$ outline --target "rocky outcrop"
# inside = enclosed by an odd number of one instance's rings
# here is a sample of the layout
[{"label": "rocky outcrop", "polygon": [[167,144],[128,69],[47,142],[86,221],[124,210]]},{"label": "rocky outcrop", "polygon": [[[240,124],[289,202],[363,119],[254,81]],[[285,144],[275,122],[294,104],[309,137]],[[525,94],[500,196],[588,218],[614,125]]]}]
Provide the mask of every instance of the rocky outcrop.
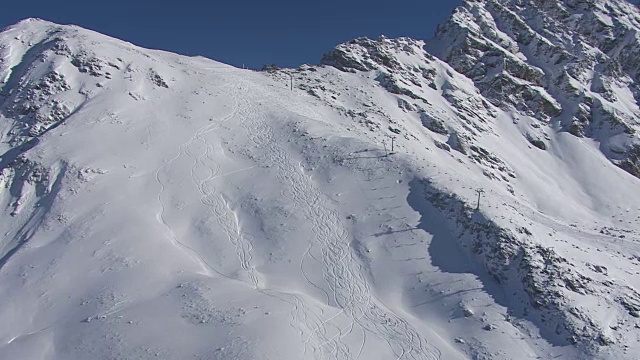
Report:
[{"label": "rocky outcrop", "polygon": [[[637,7],[625,1],[615,0],[594,1],[590,0],[566,0],[554,2],[538,0],[466,0],[455,11],[449,20],[438,28],[435,38],[427,43],[428,50],[474,81],[481,93],[495,105],[507,110],[514,110],[524,115],[534,117],[545,123],[558,119],[565,131],[579,137],[590,137],[605,144],[612,137],[639,129],[640,108],[628,104],[637,100],[640,87],[640,24],[640,14]],[[633,174],[633,151],[625,151],[627,159],[610,158],[614,163]],[[610,131],[601,131],[605,123],[612,124]],[[610,108],[615,108],[615,116],[609,116],[611,112]],[[634,145],[632,141],[627,143],[627,149]]]},{"label": "rocky outcrop", "polygon": [[[422,41],[406,38],[389,39],[383,36],[376,40],[365,38],[359,38],[340,45],[324,55],[321,61],[322,65],[332,66],[345,72],[366,71],[375,71],[379,74],[376,79],[382,87],[395,94],[408,96],[416,100],[428,102],[411,87],[420,88],[424,86],[436,88],[434,81],[435,77],[435,70],[428,64],[435,59],[423,50],[424,45]],[[406,56],[415,57],[422,65],[417,66],[403,63],[398,56]]]},{"label": "rocky outcrop", "polygon": [[[364,73],[373,79],[388,92],[397,96],[398,107],[405,112],[415,115],[426,129],[440,138],[434,141],[436,147],[445,151],[455,150],[467,156],[471,162],[482,168],[483,173],[489,178],[508,183],[515,175],[502,160],[477,145],[477,139],[480,134],[492,131],[492,122],[499,114],[498,108],[478,91],[472,81],[457,73],[447,64],[427,53],[424,42],[407,38],[391,39],[382,36],[376,40],[361,38],[339,45],[323,57],[322,64],[349,73]],[[317,86],[311,90],[309,84],[299,85],[310,93],[323,98],[319,93],[329,94],[330,90]],[[449,111],[444,112],[432,104],[430,99],[441,98],[446,101]],[[388,130],[398,134],[397,124],[393,124]],[[326,100],[330,103],[338,99],[335,93]],[[346,114],[354,114],[354,110],[346,110]],[[551,101],[547,101],[550,107],[556,106]],[[531,101],[537,96],[532,94]]]}]

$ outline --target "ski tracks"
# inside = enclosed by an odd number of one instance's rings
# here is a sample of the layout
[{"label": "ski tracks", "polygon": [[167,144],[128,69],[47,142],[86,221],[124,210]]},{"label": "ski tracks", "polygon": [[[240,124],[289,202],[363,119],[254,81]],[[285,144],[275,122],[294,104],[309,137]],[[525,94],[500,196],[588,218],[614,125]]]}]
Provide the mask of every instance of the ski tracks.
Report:
[{"label": "ski tracks", "polygon": [[[290,325],[303,337],[305,355],[308,351],[316,359],[333,359],[338,360],[359,358],[366,344],[367,332],[386,342],[397,359],[420,360],[434,360],[440,358],[440,351],[430,344],[404,319],[384,307],[375,297],[359,261],[355,258],[349,243],[349,233],[340,219],[339,213],[330,207],[324,195],[303,172],[289,161],[287,154],[277,143],[263,112],[257,110],[248,98],[250,85],[238,78],[223,86],[235,103],[232,112],[224,117],[197,130],[193,137],[179,148],[178,154],[161,166],[156,172],[156,180],[161,187],[157,198],[160,208],[158,219],[163,225],[173,244],[181,248],[200,263],[208,275],[214,273],[250,284],[258,292],[285,302],[292,306]],[[217,192],[214,181],[220,170],[220,166],[214,159],[214,148],[207,138],[207,134],[219,128],[232,118],[238,118],[250,141],[259,149],[263,164],[276,169],[278,178],[286,189],[282,194],[291,200],[312,226],[314,240],[305,254],[309,258],[322,264],[323,278],[329,291],[315,284],[303,273],[306,280],[313,286],[322,290],[340,311],[332,315],[326,315],[306,304],[300,295],[262,287],[259,276],[252,263],[252,237],[242,231],[238,215],[233,209],[229,200]],[[162,201],[162,196],[166,189],[160,175],[182,156],[192,160],[191,177],[200,194],[200,202],[207,207],[234,248],[241,267],[246,275],[246,279],[237,279],[221,273],[211,266],[199,252],[178,239],[165,219],[165,207]],[[362,329],[362,343],[354,357],[350,347],[343,339],[353,333],[356,326]],[[351,320],[346,327],[337,320],[341,315]],[[310,253],[315,246],[322,256],[315,257]]]},{"label": "ski tracks", "polygon": [[[243,86],[228,83],[222,87],[229,88],[227,93],[235,102],[232,112],[220,119],[198,129],[191,139],[180,146],[177,154],[161,166],[156,172],[156,180],[161,187],[157,200],[160,206],[158,219],[163,225],[169,238],[175,246],[179,247],[200,263],[209,276],[212,272],[230,279],[245,282],[252,286],[256,291],[292,305],[290,324],[304,340],[304,353],[310,352],[314,359],[351,359],[347,347],[334,340],[333,332],[342,335],[341,331],[329,328],[321,310],[313,309],[307,305],[300,295],[262,287],[258,274],[252,263],[253,238],[242,231],[238,214],[233,210],[229,200],[217,192],[214,181],[219,173],[220,166],[214,159],[214,147],[207,138],[208,134],[218,129],[228,121],[238,116],[240,106],[239,99],[243,97]],[[241,267],[246,275],[246,279],[240,279],[221,273],[208,263],[204,257],[195,249],[182,242],[178,239],[165,219],[165,207],[162,201],[162,196],[166,188],[159,174],[170,169],[173,163],[182,157],[191,159],[192,165],[190,170],[192,180],[200,194],[200,202],[207,207],[234,248]],[[330,358],[324,348],[329,348]]]},{"label": "ski tracks", "polygon": [[[242,107],[247,109],[246,115],[241,111],[239,115],[248,118],[242,122],[249,139],[263,154],[262,162],[266,165],[277,170],[277,177],[287,189],[285,196],[294,202],[311,224],[315,239],[314,244],[321,249],[322,256],[320,260],[323,266],[323,277],[332,294],[334,303],[353,321],[349,327],[341,330],[326,342],[322,342],[321,347],[331,343],[334,356],[340,354],[352,359],[349,347],[341,342],[341,338],[352,332],[356,324],[366,331],[386,341],[397,359],[426,360],[440,359],[441,352],[428,342],[406,321],[396,314],[380,305],[366,279],[361,264],[354,256],[348,240],[349,234],[338,213],[328,205],[324,195],[313,183],[310,179],[289,161],[286,153],[277,143],[271,129],[266,122],[264,113],[253,109],[250,100]],[[261,94],[268,99],[268,94]],[[257,88],[252,91],[260,92]],[[314,287],[318,286],[309,281]]]},{"label": "ski tracks", "polygon": [[[210,276],[214,273],[228,278],[229,276],[221,273],[208,263],[204,257],[195,249],[183,242],[179,240],[165,218],[166,208],[162,201],[162,197],[166,189],[165,183],[161,178],[160,174],[170,169],[173,163],[183,156],[190,156],[189,148],[205,134],[221,126],[235,115],[236,105],[231,114],[224,117],[221,121],[208,124],[198,129],[194,135],[186,142],[180,146],[176,155],[167,161],[155,171],[155,180],[160,186],[160,190],[157,197],[157,201],[161,209],[157,215],[158,221],[162,224],[168,237],[174,246],[185,252],[189,256],[198,262],[203,269],[204,274]],[[222,87],[227,87],[231,83],[225,83]],[[192,166],[192,177],[194,174],[194,170]]]},{"label": "ski tracks", "polygon": [[[346,335],[352,331],[354,324],[350,324],[346,329],[333,321],[337,317],[342,314],[342,311],[328,317],[309,308],[299,295],[288,293],[263,288],[262,292],[293,304],[294,308],[292,318],[299,318],[296,327],[305,340],[305,352],[311,351],[315,359],[331,359],[340,360],[353,358],[348,345],[341,341]],[[245,101],[238,113],[240,123],[248,132],[252,129],[248,139],[261,149],[270,150],[261,147],[261,137],[271,130],[262,123],[254,121],[254,115],[259,114],[254,108],[250,101]],[[287,161],[283,153],[272,153],[272,158],[277,157],[277,162],[281,163]],[[297,188],[296,191],[304,191],[304,188]],[[287,181],[287,179],[280,178],[280,180]]]}]

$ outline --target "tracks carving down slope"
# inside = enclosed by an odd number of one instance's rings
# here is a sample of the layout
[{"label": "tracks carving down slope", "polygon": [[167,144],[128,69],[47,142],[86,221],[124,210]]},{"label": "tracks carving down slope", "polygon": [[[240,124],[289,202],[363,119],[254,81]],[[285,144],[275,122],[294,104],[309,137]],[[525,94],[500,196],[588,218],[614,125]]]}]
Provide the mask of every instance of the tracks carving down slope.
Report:
[{"label": "tracks carving down slope", "polygon": [[[191,155],[188,148],[201,139],[203,135],[208,133],[218,128],[233,117],[237,106],[233,111],[218,121],[206,125],[198,129],[194,135],[186,142],[180,146],[176,155],[167,161],[156,170],[155,177],[156,181],[160,186],[160,190],[157,197],[157,201],[160,207],[160,210],[157,215],[157,219],[162,225],[168,237],[174,246],[183,251],[190,257],[194,259],[202,268],[205,275],[210,276],[214,273],[228,278],[230,277],[218,271],[206,261],[206,260],[197,250],[178,239],[165,217],[166,208],[162,200],[162,196],[166,190],[165,182],[161,178],[161,174],[171,168],[172,164],[182,157]],[[228,83],[223,86],[229,86]],[[192,177],[193,175],[193,166],[192,168]]]},{"label": "tracks carving down slope", "polygon": [[[277,171],[277,175],[286,188],[283,195],[290,199],[301,211],[306,219],[311,223],[315,239],[313,245],[320,248],[323,277],[331,293],[334,305],[340,308],[342,313],[351,318],[352,324],[332,338],[332,346],[340,346],[339,340],[354,328],[356,324],[365,331],[386,341],[393,354],[399,359],[424,360],[439,359],[441,353],[404,319],[385,307],[375,296],[364,274],[362,266],[355,257],[348,240],[350,234],[340,219],[339,213],[330,207],[324,195],[300,169],[293,165],[284,150],[276,143],[271,127],[266,123],[264,112],[259,111],[252,106],[251,101],[247,101],[238,114],[243,117],[243,124],[248,137],[263,155],[262,162]],[[263,93],[257,88],[251,91],[268,99],[271,95]]]},{"label": "tracks carving down slope", "polygon": [[[232,111],[221,119],[198,129],[191,139],[179,147],[178,153],[156,171],[156,181],[161,185],[157,200],[160,206],[158,217],[172,243],[195,259],[205,270],[206,275],[211,276],[215,273],[231,280],[244,282],[253,287],[258,292],[289,304],[292,308],[290,324],[300,335],[304,341],[304,351],[305,355],[309,352],[314,359],[353,359],[346,345],[336,341],[334,333],[341,334],[339,328],[323,317],[323,310],[309,305],[299,294],[263,287],[260,281],[259,275],[252,263],[253,237],[242,230],[238,214],[233,211],[230,201],[216,190],[215,181],[221,167],[214,158],[214,147],[206,136],[239,115],[240,100],[244,95],[243,88],[229,83],[222,87],[235,103]],[[200,194],[200,202],[208,208],[210,213],[226,236],[230,244],[234,247],[240,266],[246,275],[246,279],[236,278],[225,274],[214,268],[198,250],[178,239],[165,218],[165,207],[162,201],[162,196],[166,188],[160,174],[170,168],[172,164],[182,157],[192,160],[191,178]]]}]

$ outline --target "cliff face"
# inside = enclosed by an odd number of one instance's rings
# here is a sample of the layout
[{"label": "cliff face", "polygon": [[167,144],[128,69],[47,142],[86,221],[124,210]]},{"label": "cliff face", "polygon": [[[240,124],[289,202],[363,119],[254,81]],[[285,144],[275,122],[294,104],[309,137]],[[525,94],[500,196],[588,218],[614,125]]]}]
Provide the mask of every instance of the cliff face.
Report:
[{"label": "cliff face", "polygon": [[474,81],[484,96],[497,106],[514,109],[524,115],[536,118],[541,124],[562,131],[567,131],[576,136],[591,138],[601,143],[601,151],[613,162],[636,177],[640,176],[638,158],[638,114],[640,56],[640,14],[637,7],[625,1],[581,1],[577,0],[557,1],[466,1],[456,10],[449,20],[438,28],[436,37],[426,46],[431,52]]}]

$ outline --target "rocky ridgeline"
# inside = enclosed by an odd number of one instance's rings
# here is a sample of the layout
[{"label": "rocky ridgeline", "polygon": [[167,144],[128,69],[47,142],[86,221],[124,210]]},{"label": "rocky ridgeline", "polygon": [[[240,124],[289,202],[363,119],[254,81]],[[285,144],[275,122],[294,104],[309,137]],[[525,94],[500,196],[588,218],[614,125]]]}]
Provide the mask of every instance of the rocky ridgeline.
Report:
[{"label": "rocky ridgeline", "polygon": [[[380,84],[392,93],[406,95],[413,99],[429,103],[426,99],[410,89],[411,85],[421,88],[424,84],[434,89],[438,89],[435,83],[436,71],[428,64],[435,59],[423,50],[424,42],[407,38],[388,39],[381,36],[377,41],[366,38],[359,38],[338,46],[322,57],[321,64],[332,66],[344,71],[352,72],[359,71],[379,71],[377,79]],[[404,62],[399,58],[398,53],[417,60],[414,64]]]},{"label": "rocky ridgeline", "polygon": [[383,36],[376,40],[365,38],[360,38],[341,44],[323,56],[321,64],[331,66],[346,72],[375,72],[378,83],[393,94],[408,96],[412,100],[420,100],[417,104],[410,105],[410,101],[401,98],[398,105],[410,111],[421,109],[426,105],[430,105],[428,98],[430,94],[429,89],[443,95],[456,110],[459,118],[465,122],[467,126],[481,131],[486,129],[478,126],[496,116],[494,108],[480,96],[469,92],[457,86],[454,74],[449,72],[444,76],[448,79],[442,79],[438,66],[445,65],[424,50],[424,42],[408,38],[390,39]]},{"label": "rocky ridgeline", "polygon": [[[480,96],[470,93],[456,85],[455,75],[450,72],[444,76],[448,79],[442,79],[438,66],[443,64],[424,50],[424,42],[408,38],[389,39],[383,36],[376,40],[365,38],[359,38],[338,46],[323,56],[321,64],[331,66],[346,72],[375,72],[378,83],[393,94],[408,96],[410,101],[401,98],[399,105],[410,111],[415,111],[429,105],[429,89],[443,95],[456,110],[460,119],[464,121],[466,125],[481,131],[486,129],[477,126],[496,116],[494,108]],[[411,104],[415,100],[419,101],[415,104]]]},{"label": "rocky ridgeline", "polygon": [[[640,177],[638,158],[638,137],[640,109],[627,101],[640,98],[640,40],[636,34],[640,29],[640,13],[636,7],[626,1],[612,0],[566,0],[562,1],[522,0],[467,0],[458,8],[447,22],[439,27],[435,38],[427,46],[431,52],[471,79],[490,102],[506,110],[515,109],[523,115],[534,117],[543,123],[559,122],[562,129],[580,137],[590,137],[602,143],[601,151],[616,164],[636,177]],[[541,149],[540,143],[531,142]]]},{"label": "rocky ridgeline", "polygon": [[[65,39],[69,37],[80,37],[75,29],[62,27],[51,24],[50,29],[39,42],[26,44],[17,35],[14,40],[30,48],[18,64],[9,64],[0,53],[0,74],[7,74],[0,97],[0,114],[15,121],[15,126],[11,133],[14,146],[40,136],[64,122],[85,103],[87,99],[96,95],[118,74],[121,79],[135,71],[142,71],[147,82],[156,87],[169,88],[168,84],[155,69],[142,70],[120,58],[111,58],[107,55],[96,54],[90,44],[76,43],[74,47]],[[42,21],[29,18],[25,23]]]},{"label": "rocky ridgeline", "polygon": [[[435,146],[445,151],[457,151],[479,166],[488,178],[506,183],[510,192],[514,190],[508,183],[517,175],[503,160],[480,145],[477,140],[481,133],[492,132],[492,123],[499,110],[476,91],[472,82],[454,71],[446,64],[426,52],[424,42],[407,38],[390,39],[383,36],[376,40],[360,38],[339,45],[324,56],[321,63],[326,66],[330,66],[347,73],[369,73],[385,89],[398,97],[398,107],[407,113],[415,115],[434,136],[443,140],[435,140]],[[306,80],[313,76],[314,72],[301,78],[307,82],[300,86],[318,97],[318,92],[331,91],[324,85],[328,81],[316,79],[318,84],[315,88],[310,87],[314,82]],[[442,98],[448,103],[450,112],[446,113],[431,103],[430,99]],[[348,113],[357,115],[362,113],[351,109]],[[393,123],[394,126],[402,127],[402,123]],[[385,117],[393,122],[392,116]],[[363,104],[363,109],[371,105]]]},{"label": "rocky ridgeline", "polygon": [[[19,216],[23,209],[43,207],[47,196],[51,196],[53,183],[59,177],[50,175],[60,171],[56,167],[49,168],[40,163],[38,159],[27,156],[28,151],[39,143],[41,137],[51,130],[65,123],[86,101],[86,96],[79,93],[78,83],[74,79],[74,72],[86,72],[94,76],[105,76],[100,67],[99,61],[85,53],[73,53],[63,38],[55,36],[53,30],[50,38],[46,38],[38,43],[31,43],[31,48],[19,63],[9,68],[7,63],[2,61],[0,72],[9,74],[0,97],[0,116],[12,120],[12,126],[5,141],[13,148],[3,154],[0,163],[0,191],[7,191],[9,203],[5,204],[11,211],[11,216]],[[16,236],[19,242],[6,247],[17,249],[25,240]]]},{"label": "rocky ridgeline", "polygon": [[17,84],[13,87],[0,98],[0,111],[4,117],[16,120],[16,126],[12,132],[14,142],[21,143],[40,136],[49,130],[61,124],[76,110],[82,105],[81,101],[71,101],[67,95],[78,93],[77,89],[71,90],[74,84],[70,84],[68,69],[61,65],[68,62],[82,72],[90,71],[97,75],[98,65],[95,59],[89,63],[93,66],[88,66],[83,54],[74,55],[62,38],[56,38],[52,40],[45,40],[32,49],[38,49],[37,55],[31,58],[27,58],[21,63],[11,69],[10,81]]},{"label": "rocky ridgeline", "polygon": [[[425,127],[439,134],[454,134],[449,141],[436,143],[439,147],[456,149],[456,138],[472,140],[478,132],[489,130],[488,123],[497,115],[495,108],[516,112],[520,116],[537,119],[523,136],[535,147],[546,151],[550,140],[548,133],[559,128],[578,137],[590,137],[600,142],[602,152],[615,164],[636,177],[640,177],[640,141],[638,137],[640,110],[634,103],[640,96],[638,77],[640,73],[640,41],[635,33],[640,30],[640,10],[624,1],[523,1],[467,0],[458,8],[447,22],[439,27],[435,38],[426,43],[408,38],[391,39],[383,37],[376,39],[358,38],[338,46],[323,56],[321,63],[346,72],[375,72],[378,83],[388,91],[399,96],[399,106],[409,112],[415,111],[421,114]],[[433,94],[428,90],[434,91],[445,98],[455,110],[455,119],[440,117],[428,101]],[[459,88],[458,72],[473,82],[479,93]],[[454,70],[443,74],[438,69],[441,59]],[[462,129],[448,129],[452,123],[459,123]]]},{"label": "rocky ridgeline", "polygon": [[[593,2],[585,1],[548,2],[544,1],[518,1],[470,0],[464,2],[444,25],[439,27],[436,37],[427,43],[409,38],[392,39],[381,37],[377,40],[359,38],[340,45],[323,56],[321,63],[349,73],[366,72],[376,74],[375,80],[389,92],[398,95],[398,106],[407,112],[417,112],[426,128],[435,133],[450,136],[446,141],[436,141],[436,146],[446,151],[455,150],[468,154],[478,133],[491,130],[490,121],[497,116],[496,108],[516,112],[520,115],[537,119],[523,135],[534,147],[546,151],[550,141],[549,132],[557,131],[556,123],[560,123],[560,129],[579,137],[590,137],[600,142],[602,152],[615,164],[636,177],[640,177],[640,141],[638,137],[640,109],[636,106],[629,106],[629,99],[639,98],[637,52],[640,47],[640,41],[633,35],[639,28],[640,11],[622,1]],[[433,90],[446,99],[454,110],[455,118],[440,115],[428,101],[433,95]],[[508,181],[511,172],[497,162],[483,170],[488,177]],[[479,94],[459,87],[458,73],[462,74],[476,86]],[[319,80],[312,93],[332,91]],[[453,68],[444,74],[437,69],[442,65]],[[352,115],[362,112],[348,110]]]},{"label": "rocky ridgeline", "polygon": [[[364,72],[375,73],[377,82],[388,91],[398,96],[398,106],[406,111],[419,113],[425,126],[434,133],[452,135],[448,141],[436,143],[440,148],[466,151],[455,145],[473,140],[478,133],[490,129],[489,123],[497,115],[495,108],[516,112],[520,116],[538,119],[523,136],[535,147],[546,151],[550,140],[548,133],[556,131],[558,122],[561,129],[576,136],[593,138],[601,143],[601,151],[615,164],[636,177],[640,177],[640,141],[638,137],[640,110],[637,105],[628,105],[640,98],[640,88],[638,84],[640,40],[634,34],[640,30],[640,13],[637,8],[623,1],[519,1],[467,0],[460,6],[446,23],[439,27],[436,37],[426,43],[408,38],[391,39],[382,37],[376,40],[359,38],[340,45],[323,56],[321,63],[349,73]],[[429,103],[434,90],[449,102],[455,111],[455,119],[440,115]],[[461,74],[473,82],[479,93],[460,88],[457,77]],[[442,65],[453,68],[443,75],[437,68]],[[319,82],[316,86],[323,92],[330,91]],[[452,122],[460,125],[458,129],[451,129]]]}]

